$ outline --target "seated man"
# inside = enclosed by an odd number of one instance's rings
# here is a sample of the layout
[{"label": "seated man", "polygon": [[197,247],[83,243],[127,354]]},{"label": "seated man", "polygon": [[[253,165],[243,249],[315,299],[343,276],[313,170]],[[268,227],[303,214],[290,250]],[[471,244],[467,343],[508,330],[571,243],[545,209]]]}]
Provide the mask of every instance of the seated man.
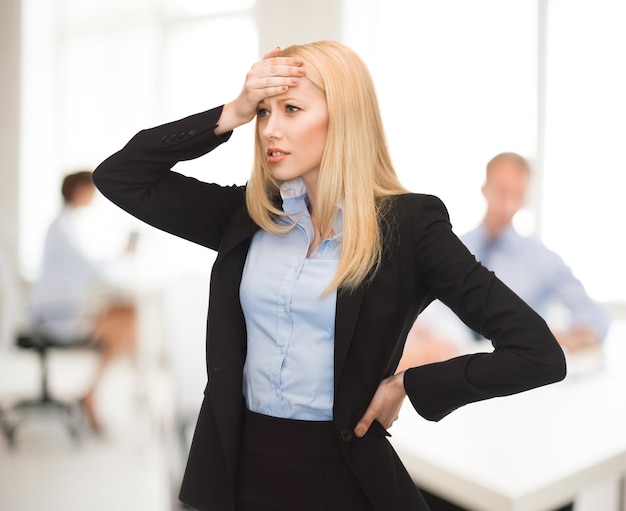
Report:
[{"label": "seated man", "polygon": [[[550,323],[549,310],[556,305],[569,316],[556,324],[551,325],[558,342],[568,351],[572,352],[599,344],[608,331],[609,319],[605,311],[589,297],[583,286],[558,254],[550,250],[534,237],[525,237],[516,232],[512,224],[513,218],[523,205],[530,184],[530,167],[525,159],[514,153],[503,153],[494,157],[487,165],[486,180],[482,188],[487,207],[483,221],[478,227],[462,236],[462,240],[479,261],[490,269],[536,311]],[[409,336],[402,366],[407,366],[408,356],[425,363],[445,359],[468,348],[467,337],[453,322],[452,314],[444,317],[440,309],[445,307],[435,302],[415,324]],[[465,340],[465,346],[459,346],[459,339]],[[474,338],[480,337],[472,332]]]},{"label": "seated man", "polygon": [[[559,342],[567,352],[574,353],[599,344],[608,331],[609,319],[605,311],[589,297],[583,286],[559,255],[548,249],[537,238],[520,236],[512,225],[513,218],[523,205],[530,183],[530,166],[525,159],[514,153],[500,153],[488,163],[482,192],[486,202],[486,211],[482,224],[460,238],[482,264],[491,270],[548,322]],[[415,365],[441,361],[466,352],[474,351],[481,336],[470,330],[440,302],[433,302],[415,323],[408,337],[398,371]],[[433,496],[425,495],[433,511],[459,510],[459,508]],[[556,304],[567,316],[557,323],[551,322],[550,313]],[[573,505],[567,505],[562,511],[571,510]]]}]

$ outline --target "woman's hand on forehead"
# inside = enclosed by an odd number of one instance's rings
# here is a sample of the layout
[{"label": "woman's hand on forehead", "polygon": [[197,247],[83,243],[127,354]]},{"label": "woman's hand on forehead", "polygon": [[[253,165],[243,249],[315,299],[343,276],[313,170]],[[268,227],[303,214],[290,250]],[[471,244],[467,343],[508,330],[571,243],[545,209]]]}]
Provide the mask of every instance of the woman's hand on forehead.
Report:
[{"label": "woman's hand on forehead", "polygon": [[276,48],[270,52],[264,55],[263,59],[253,64],[248,72],[242,89],[238,97],[233,101],[224,106],[224,110],[220,120],[220,127],[216,132],[220,133],[231,130],[252,120],[256,116],[260,103],[265,99],[285,93],[290,88],[298,85],[300,78],[305,76],[302,59],[295,57],[278,57],[274,56],[281,50]]}]

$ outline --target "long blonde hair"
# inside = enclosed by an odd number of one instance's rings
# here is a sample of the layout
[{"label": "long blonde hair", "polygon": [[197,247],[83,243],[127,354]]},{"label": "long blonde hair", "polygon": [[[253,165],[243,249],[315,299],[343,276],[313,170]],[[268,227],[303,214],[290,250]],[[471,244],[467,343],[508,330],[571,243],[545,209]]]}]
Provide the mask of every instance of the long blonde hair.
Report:
[{"label": "long blonde hair", "polygon": [[[351,291],[374,274],[381,261],[383,245],[379,220],[385,206],[385,198],[406,192],[398,180],[390,158],[372,78],[365,64],[357,54],[343,44],[332,41],[320,41],[312,43],[290,46],[275,56],[294,56],[302,58],[307,78],[325,95],[329,117],[327,139],[319,171],[315,216],[321,233],[325,235],[331,232],[339,204],[342,208],[343,220],[343,236],[338,271],[326,291],[341,287]],[[275,202],[280,185],[271,175],[257,127],[255,138],[255,153],[252,174],[247,186],[247,207],[252,218],[262,229],[275,234],[285,233],[275,219],[283,214]]]}]

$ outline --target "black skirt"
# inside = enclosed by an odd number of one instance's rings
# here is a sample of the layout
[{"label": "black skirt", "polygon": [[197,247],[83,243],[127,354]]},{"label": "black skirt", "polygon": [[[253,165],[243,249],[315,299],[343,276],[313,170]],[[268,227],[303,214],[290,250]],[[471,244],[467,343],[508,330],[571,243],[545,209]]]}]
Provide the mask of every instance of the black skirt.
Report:
[{"label": "black skirt", "polygon": [[238,511],[373,511],[363,491],[343,457],[332,421],[306,421],[276,418],[248,411],[245,415],[241,451],[240,468],[238,484]]}]

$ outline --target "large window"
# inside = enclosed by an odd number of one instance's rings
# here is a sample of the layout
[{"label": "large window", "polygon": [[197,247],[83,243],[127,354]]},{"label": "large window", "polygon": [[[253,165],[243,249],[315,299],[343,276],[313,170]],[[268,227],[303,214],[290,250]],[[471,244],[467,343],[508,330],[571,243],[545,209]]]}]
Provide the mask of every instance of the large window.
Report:
[{"label": "large window", "polygon": [[623,63],[626,44],[626,2],[619,0],[550,0],[548,13],[546,132],[546,152],[544,180],[543,231],[546,242],[565,255],[591,293],[601,299],[626,301],[626,273],[623,269],[626,253],[623,237],[623,224],[626,219],[626,202],[624,198],[626,167],[626,155],[624,148],[626,137],[626,67]]},{"label": "large window", "polygon": [[359,39],[356,26],[349,29],[355,44],[365,51],[378,88],[393,158],[404,184],[414,191],[433,193],[441,197],[449,207],[455,229],[462,233],[478,221],[482,213],[482,202],[479,189],[484,175],[484,166],[490,157],[501,151],[514,151],[533,156],[536,148],[536,85],[537,81],[536,6],[527,0],[479,0],[470,2],[459,0],[405,2],[401,0],[377,1],[378,14],[370,19],[375,28],[361,24],[364,34],[374,31],[378,42],[370,47],[367,36]]},{"label": "large window", "polygon": [[[626,67],[621,64],[626,46],[626,2],[619,0],[474,0],[440,0],[436,1],[368,0],[369,16],[362,12],[345,18],[347,41],[365,56],[376,79],[394,162],[405,185],[414,191],[432,193],[441,197],[449,207],[454,229],[460,234],[472,228],[482,217],[484,205],[480,191],[486,162],[500,151],[515,151],[527,157],[535,167],[534,186],[527,208],[515,219],[521,231],[540,235],[546,244],[561,254],[594,298],[604,301],[626,301],[626,274],[620,268],[626,258],[619,223],[626,218],[626,201],[622,199],[626,166],[623,147],[626,136]],[[356,11],[361,2],[350,0],[346,4]]]},{"label": "large window", "polygon": [[[455,230],[461,234],[479,222],[484,209],[480,191],[486,162],[499,151],[518,151],[536,165],[535,187],[526,210],[517,220],[522,232],[540,234],[548,245],[560,252],[596,299],[626,301],[626,278],[619,268],[625,256],[617,226],[626,216],[626,201],[621,199],[622,174],[626,169],[622,147],[626,134],[626,68],[621,64],[626,43],[626,3],[622,0],[414,0],[342,0],[342,38],[365,58],[375,77],[394,161],[404,182],[411,190],[437,194],[448,204]],[[23,270],[30,275],[36,272],[46,225],[58,207],[58,185],[61,174],[78,167],[92,167],[124,144],[137,130],[230,100],[259,51],[256,13],[264,4],[249,0],[224,2],[151,0],[59,0],[47,2],[25,0],[24,137],[21,212]],[[178,170],[228,184],[245,182],[251,159],[251,126],[246,126],[209,159],[178,166]],[[263,29],[279,38],[285,29],[278,24]],[[289,29],[306,24],[306,19],[295,15]],[[127,223],[127,218],[117,211],[106,216]],[[170,239],[169,246],[192,248]]]}]

